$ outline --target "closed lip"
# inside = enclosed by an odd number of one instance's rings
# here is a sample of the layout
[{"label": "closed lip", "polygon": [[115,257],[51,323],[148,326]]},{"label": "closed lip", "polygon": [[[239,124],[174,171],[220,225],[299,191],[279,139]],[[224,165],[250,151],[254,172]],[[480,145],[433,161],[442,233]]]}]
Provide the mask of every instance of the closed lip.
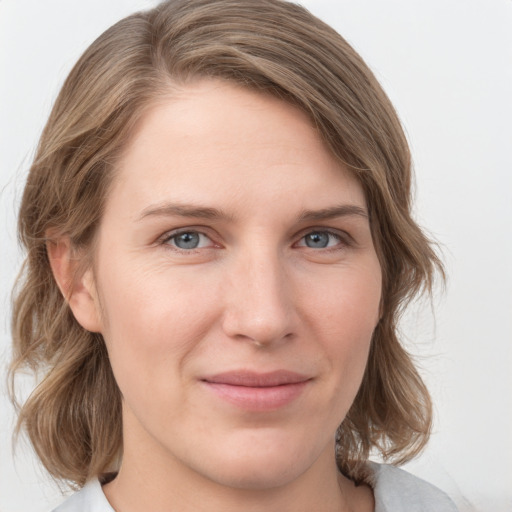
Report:
[{"label": "closed lip", "polygon": [[258,372],[241,370],[220,373],[200,379],[205,387],[224,402],[243,410],[261,413],[278,410],[290,404],[300,397],[312,378],[296,372],[285,370],[280,370],[269,372]]},{"label": "closed lip", "polygon": [[262,372],[242,370],[229,371],[202,378],[203,381],[214,384],[222,384],[234,386],[255,387],[272,387],[300,383],[308,381],[311,377],[292,371],[280,369],[275,371],[267,372]]}]

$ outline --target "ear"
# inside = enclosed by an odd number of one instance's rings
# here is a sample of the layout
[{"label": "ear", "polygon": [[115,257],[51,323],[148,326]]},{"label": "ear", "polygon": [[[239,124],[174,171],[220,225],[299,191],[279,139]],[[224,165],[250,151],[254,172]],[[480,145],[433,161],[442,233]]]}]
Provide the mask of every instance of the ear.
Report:
[{"label": "ear", "polygon": [[56,238],[49,237],[46,246],[52,271],[57,284],[64,298],[68,303],[77,321],[87,330],[93,332],[101,332],[102,328],[101,315],[92,269],[88,269],[79,275],[80,258],[75,257],[69,236],[60,236]]}]

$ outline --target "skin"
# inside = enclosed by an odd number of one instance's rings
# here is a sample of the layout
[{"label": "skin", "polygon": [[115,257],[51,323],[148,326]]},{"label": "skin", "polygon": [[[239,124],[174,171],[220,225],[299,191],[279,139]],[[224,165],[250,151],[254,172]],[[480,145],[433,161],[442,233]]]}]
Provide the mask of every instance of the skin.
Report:
[{"label": "skin", "polygon": [[[118,477],[103,489],[116,511],[239,511],[242,503],[245,511],[372,511],[374,506],[371,489],[355,485],[338,473],[334,457],[334,434],[353,401],[363,376],[373,330],[379,319],[381,270],[372,241],[364,194],[360,184],[327,150],[305,114],[277,99],[217,81],[201,81],[188,86],[152,107],[143,118],[121,160],[98,233],[94,268],[86,272],[71,294],[70,305],[83,327],[103,334],[123,400],[124,456]],[[261,373],[285,369],[307,377],[297,397],[281,406],[254,410],[226,401],[203,380],[208,376],[237,369]],[[64,288],[70,267],[67,243],[61,242],[50,253],[55,274]],[[189,250],[177,246],[198,239],[200,245]],[[178,240],[176,230],[188,233]]]}]

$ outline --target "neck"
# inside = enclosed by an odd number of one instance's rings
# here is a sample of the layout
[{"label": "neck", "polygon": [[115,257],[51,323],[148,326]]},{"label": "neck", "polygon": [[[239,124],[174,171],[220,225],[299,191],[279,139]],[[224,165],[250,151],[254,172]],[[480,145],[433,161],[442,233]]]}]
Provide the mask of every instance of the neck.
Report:
[{"label": "neck", "polygon": [[309,471],[294,481],[278,487],[249,489],[241,487],[229,487],[212,481],[194,473],[187,468],[176,471],[168,465],[165,471],[156,471],[154,466],[149,473],[140,462],[135,466],[125,459],[116,479],[104,486],[105,495],[117,512],[139,512],[143,510],[153,510],[161,512],[195,512],[199,510],[206,512],[239,512],[241,503],[245,512],[309,512],[313,510],[320,512],[353,512],[347,500],[343,478],[334,472],[326,478],[320,479],[313,475],[308,475]]}]

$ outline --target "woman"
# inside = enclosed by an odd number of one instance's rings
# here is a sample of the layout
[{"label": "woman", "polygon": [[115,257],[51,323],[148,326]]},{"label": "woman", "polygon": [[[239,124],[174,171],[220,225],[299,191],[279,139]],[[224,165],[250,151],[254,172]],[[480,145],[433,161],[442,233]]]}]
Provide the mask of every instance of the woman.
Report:
[{"label": "woman", "polygon": [[397,465],[415,456],[427,442],[431,421],[430,395],[396,335],[397,318],[409,299],[431,288],[435,268],[442,268],[429,242],[410,216],[410,153],[395,112],[367,66],[338,34],[297,5],[276,0],[181,0],[162,3],[153,10],[128,17],[105,32],[83,55],[64,84],[45,129],[26,186],[20,213],[20,234],[29,254],[14,307],[14,371],[28,365],[47,374],[20,410],[19,425],[25,427],[40,459],[53,476],[84,488],[56,510],[63,511],[217,510],[455,511],[451,501],[440,491],[394,467],[367,462],[372,450]]}]

